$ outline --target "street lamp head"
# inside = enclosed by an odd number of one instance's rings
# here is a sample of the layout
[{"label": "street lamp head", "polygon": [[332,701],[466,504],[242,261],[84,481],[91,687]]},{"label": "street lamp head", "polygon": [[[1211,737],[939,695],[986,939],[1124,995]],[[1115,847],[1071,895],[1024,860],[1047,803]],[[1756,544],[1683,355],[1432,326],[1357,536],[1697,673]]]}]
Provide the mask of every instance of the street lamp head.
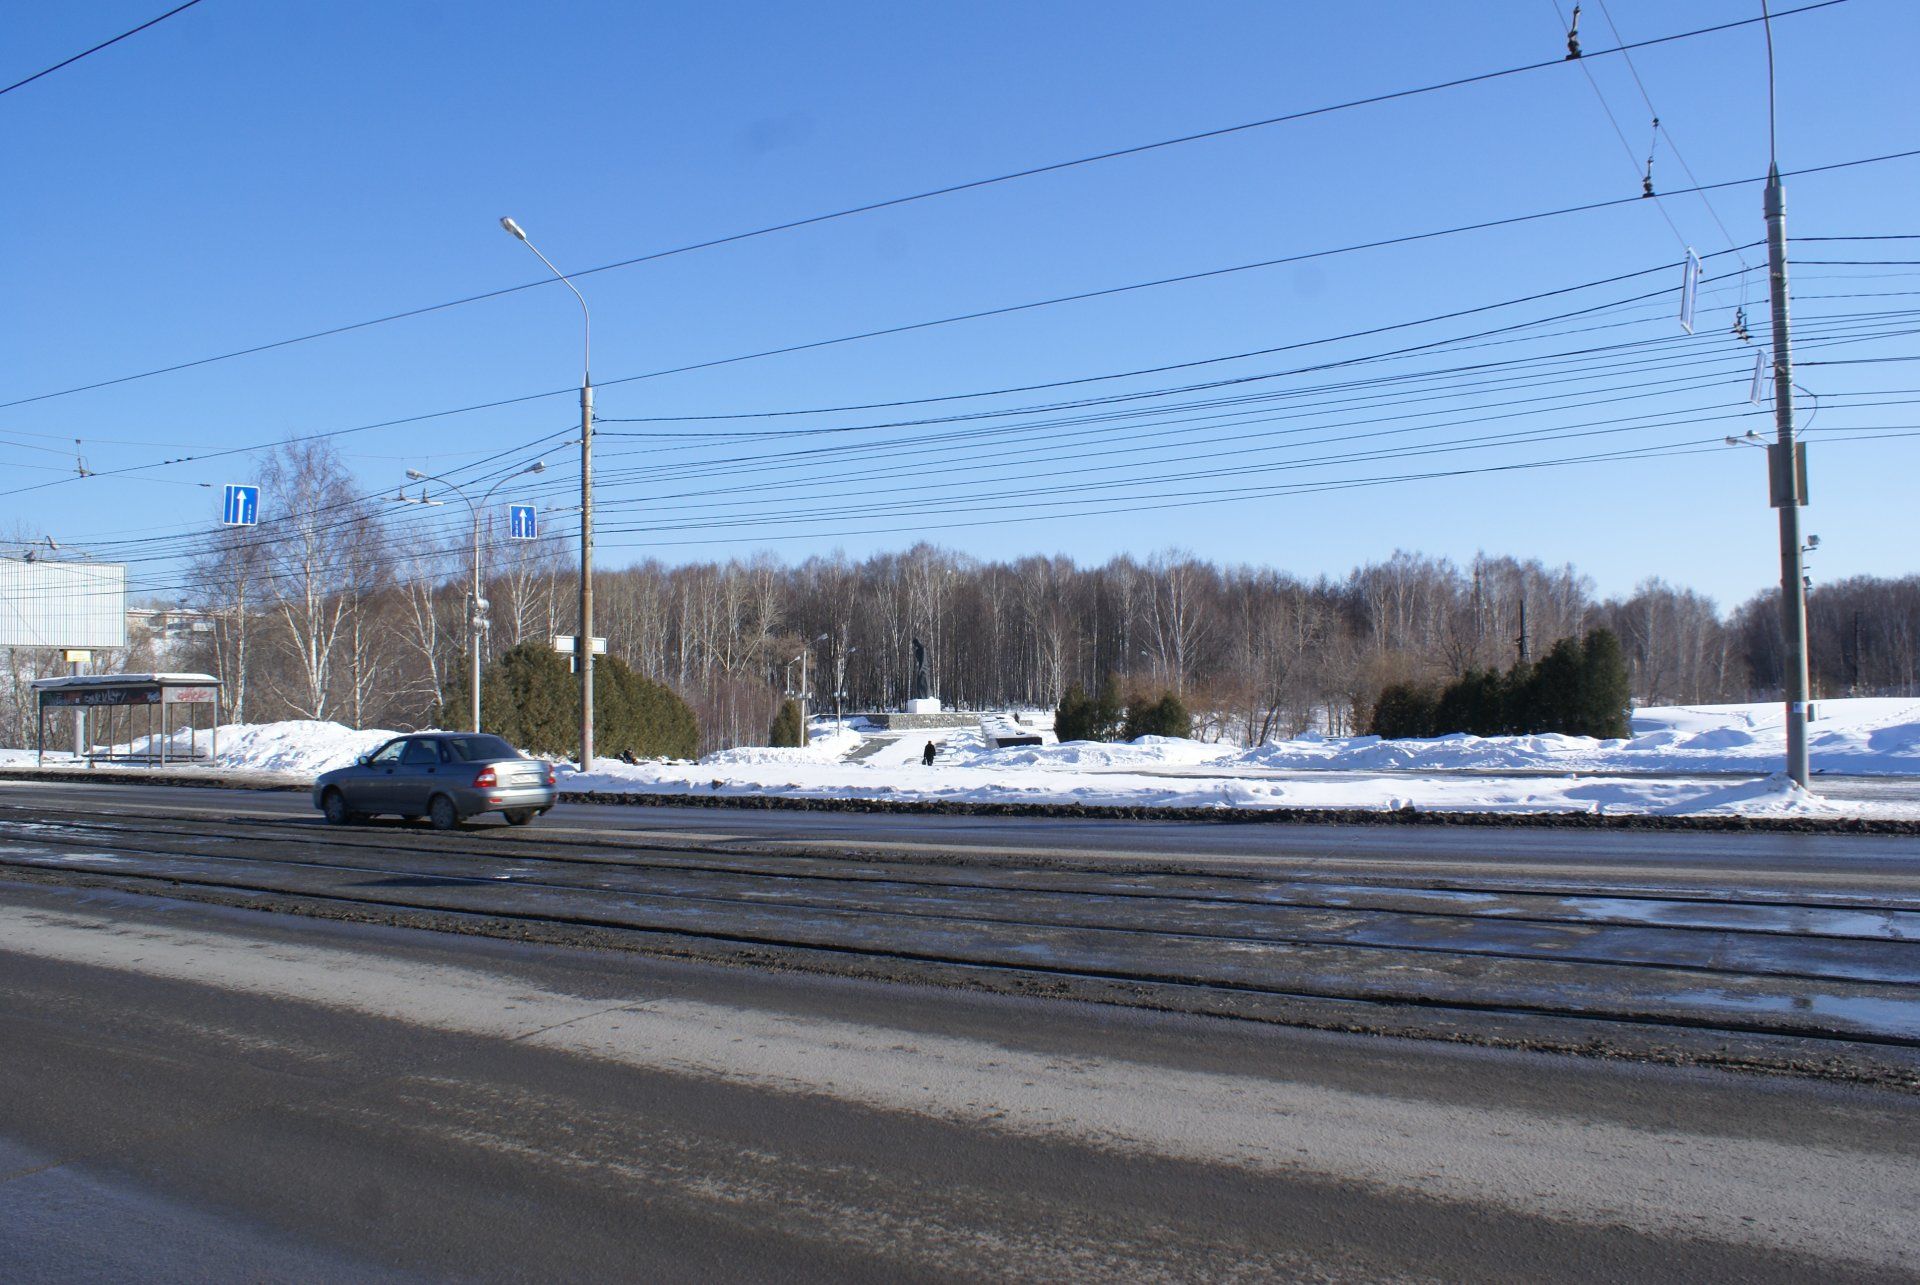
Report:
[{"label": "street lamp head", "polygon": [[546,469],[545,461],[537,461],[524,469],[524,473],[533,474],[543,473]]},{"label": "street lamp head", "polygon": [[527,236],[517,223],[510,217],[501,217],[500,222],[502,227],[515,237],[523,242],[527,240]]},{"label": "street lamp head", "polygon": [[410,468],[405,471],[405,476],[411,480],[424,480],[426,476],[422,471]]}]

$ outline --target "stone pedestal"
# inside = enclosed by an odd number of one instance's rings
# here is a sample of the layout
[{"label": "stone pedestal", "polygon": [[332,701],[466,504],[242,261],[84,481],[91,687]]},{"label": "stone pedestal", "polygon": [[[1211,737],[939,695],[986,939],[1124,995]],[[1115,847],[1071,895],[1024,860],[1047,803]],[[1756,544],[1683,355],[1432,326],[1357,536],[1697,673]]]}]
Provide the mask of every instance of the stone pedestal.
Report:
[{"label": "stone pedestal", "polygon": [[915,698],[907,701],[904,712],[914,715],[922,715],[939,714],[943,712],[942,702],[937,698]]}]

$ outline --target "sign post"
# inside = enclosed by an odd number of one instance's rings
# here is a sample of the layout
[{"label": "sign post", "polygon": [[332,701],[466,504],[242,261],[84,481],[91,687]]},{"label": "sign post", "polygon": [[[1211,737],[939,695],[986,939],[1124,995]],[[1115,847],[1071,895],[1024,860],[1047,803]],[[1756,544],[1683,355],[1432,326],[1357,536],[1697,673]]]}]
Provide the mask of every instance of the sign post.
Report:
[{"label": "sign post", "polygon": [[[570,667],[575,673],[579,670],[578,641],[577,635],[554,635],[553,640],[553,649],[560,654],[567,655],[570,659]],[[591,639],[592,655],[605,655],[607,651],[607,641],[605,637],[596,636]]]}]

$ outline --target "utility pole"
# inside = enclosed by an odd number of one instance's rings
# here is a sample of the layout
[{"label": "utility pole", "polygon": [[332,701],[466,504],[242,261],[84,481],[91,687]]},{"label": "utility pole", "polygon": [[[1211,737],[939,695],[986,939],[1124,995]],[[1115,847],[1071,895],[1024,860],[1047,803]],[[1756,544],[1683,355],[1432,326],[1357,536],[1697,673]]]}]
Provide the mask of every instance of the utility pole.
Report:
[{"label": "utility pole", "polygon": [[581,388],[581,521],[580,544],[579,632],[575,660],[580,682],[580,771],[590,771],[593,757],[593,669],[594,641],[592,571],[593,532],[591,443],[593,430],[592,388],[590,374],[590,311],[585,300],[569,277],[552,264],[511,217],[502,217],[501,226],[530,249],[575,296],[583,313],[583,376]]},{"label": "utility pole", "polygon": [[1778,510],[1781,569],[1781,613],[1788,778],[1804,788],[1809,780],[1807,733],[1809,680],[1807,650],[1806,603],[1800,509],[1806,503],[1805,448],[1795,442],[1784,199],[1778,167],[1771,162],[1764,197],[1769,259],[1776,442],[1768,447],[1771,503]]}]

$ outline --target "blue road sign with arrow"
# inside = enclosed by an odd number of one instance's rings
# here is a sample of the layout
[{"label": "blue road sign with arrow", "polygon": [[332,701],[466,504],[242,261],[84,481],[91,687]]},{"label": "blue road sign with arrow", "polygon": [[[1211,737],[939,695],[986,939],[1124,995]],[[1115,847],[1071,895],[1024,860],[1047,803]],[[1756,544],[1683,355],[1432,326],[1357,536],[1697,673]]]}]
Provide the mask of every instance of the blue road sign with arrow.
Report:
[{"label": "blue road sign with arrow", "polygon": [[249,526],[257,524],[259,487],[229,484],[225,488],[221,524],[227,526]]},{"label": "blue road sign with arrow", "polygon": [[520,540],[532,540],[538,537],[538,521],[535,506],[529,505],[514,504],[509,506],[509,538]]}]

